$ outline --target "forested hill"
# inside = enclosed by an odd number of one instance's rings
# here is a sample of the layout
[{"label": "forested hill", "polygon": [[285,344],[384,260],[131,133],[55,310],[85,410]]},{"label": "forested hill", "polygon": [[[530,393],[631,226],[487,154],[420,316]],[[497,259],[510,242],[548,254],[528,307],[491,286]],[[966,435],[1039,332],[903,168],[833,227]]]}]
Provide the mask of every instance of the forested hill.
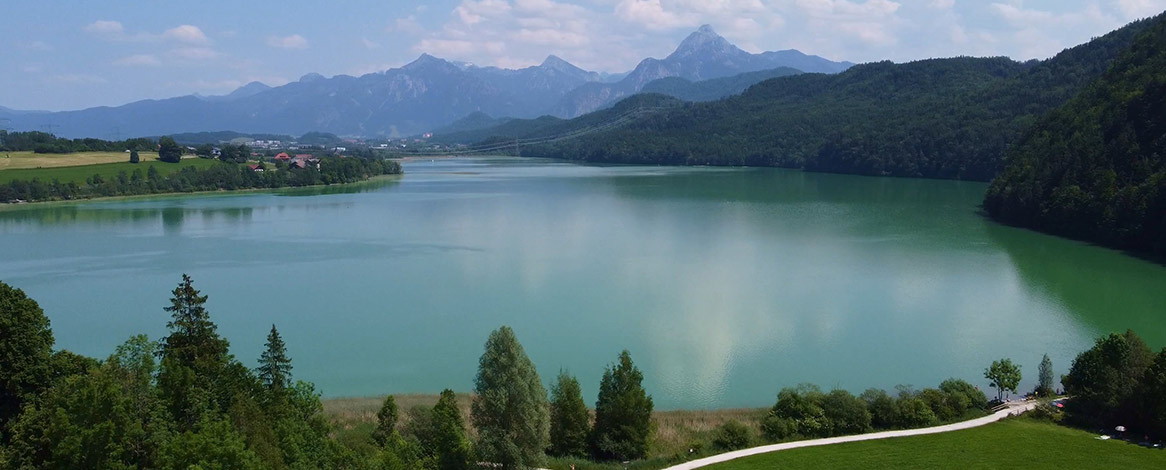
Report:
[{"label": "forested hill", "polygon": [[[583,136],[526,147],[523,154],[600,162],[778,166],[828,172],[961,179],[988,181],[1001,169],[1004,150],[1044,113],[1060,105],[1101,74],[1151,21],[1145,19],[1045,60],[1019,63],[1006,58],[959,58],[928,60],[902,64],[886,62],[861,65],[836,75],[808,74],[766,80],[737,96],[710,103],[692,103],[643,115],[614,127],[593,131],[594,117],[586,116],[554,126],[560,129],[589,129]],[[503,128],[479,132],[502,139],[519,139],[531,137],[521,132],[545,128],[512,120]]]},{"label": "forested hill", "polygon": [[1008,153],[1005,170],[993,182],[986,196],[984,205],[989,214],[1004,222],[1166,258],[1166,16],[1159,16],[1128,50],[1117,59],[1112,68],[1066,104],[1045,116]]}]

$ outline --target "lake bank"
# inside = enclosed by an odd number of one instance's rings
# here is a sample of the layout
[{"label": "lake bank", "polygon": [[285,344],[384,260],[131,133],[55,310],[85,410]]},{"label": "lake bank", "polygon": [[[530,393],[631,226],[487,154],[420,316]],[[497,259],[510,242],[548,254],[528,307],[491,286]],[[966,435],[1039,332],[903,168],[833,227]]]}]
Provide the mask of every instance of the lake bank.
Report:
[{"label": "lake bank", "polygon": [[302,192],[306,193],[315,192],[322,188],[334,187],[339,188],[354,188],[364,185],[397,180],[404,176],[403,174],[376,175],[365,180],[346,183],[323,184],[311,186],[272,188],[248,188],[244,189],[157,193],[132,195],[105,196],[70,200],[57,200],[14,203],[0,203],[0,211],[11,210],[18,210],[25,208],[65,206],[92,203],[146,201],[157,200],[172,200],[190,197],[204,197],[229,196],[252,193],[268,193],[273,194]]}]

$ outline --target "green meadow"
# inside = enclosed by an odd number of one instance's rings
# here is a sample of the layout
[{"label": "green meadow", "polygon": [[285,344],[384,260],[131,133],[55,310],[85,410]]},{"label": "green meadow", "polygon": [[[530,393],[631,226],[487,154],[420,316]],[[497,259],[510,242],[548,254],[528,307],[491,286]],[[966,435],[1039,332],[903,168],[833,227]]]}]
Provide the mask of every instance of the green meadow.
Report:
[{"label": "green meadow", "polygon": [[1096,434],[1033,419],[1017,418],[967,430],[922,436],[868,441],[788,450],[739,459],[707,467],[708,470],[758,470],[816,468],[843,469],[993,469],[1013,468],[1036,469],[1133,469],[1166,468],[1166,451],[1142,447],[1118,440],[1098,440]]},{"label": "green meadow", "polygon": [[187,166],[194,166],[200,168],[205,168],[218,164],[217,160],[194,158],[187,158],[176,164],[153,161],[144,161],[136,164],[125,162],[43,168],[8,169],[0,172],[0,185],[16,180],[26,180],[39,179],[45,182],[50,182],[55,179],[63,183],[73,182],[80,185],[85,184],[86,179],[96,174],[100,174],[103,179],[116,178],[119,172],[125,171],[129,175],[136,169],[140,169],[144,176],[151,165],[163,176],[169,175]]}]

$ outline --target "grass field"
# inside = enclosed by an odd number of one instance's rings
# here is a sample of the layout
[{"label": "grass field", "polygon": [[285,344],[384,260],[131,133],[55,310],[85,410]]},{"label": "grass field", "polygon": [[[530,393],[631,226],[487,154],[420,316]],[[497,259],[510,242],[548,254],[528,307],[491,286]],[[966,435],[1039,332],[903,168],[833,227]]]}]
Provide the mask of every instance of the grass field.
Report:
[{"label": "grass field", "polygon": [[51,182],[54,178],[63,183],[74,182],[78,184],[84,184],[87,178],[99,173],[104,179],[115,178],[119,172],[124,171],[131,174],[135,169],[140,169],[145,173],[150,166],[156,167],[157,171],[164,176],[177,171],[183,167],[190,166],[205,168],[216,164],[217,160],[194,158],[183,159],[179,164],[159,162],[153,159],[147,160],[143,158],[142,163],[134,164],[124,161],[114,163],[86,164],[76,166],[67,166],[32,168],[8,169],[0,171],[0,184],[4,184],[14,180],[30,180],[37,178],[45,182]]},{"label": "grass field", "polygon": [[[677,457],[685,455],[690,447],[698,443],[707,446],[715,428],[730,420],[740,421],[750,428],[754,436],[759,435],[760,420],[768,409],[730,409],[728,410],[658,411],[653,413],[653,425],[655,429],[647,461],[640,461],[628,468],[660,468],[683,461]],[[359,447],[360,443],[368,440],[376,421],[376,414],[383,401],[383,397],[361,397],[328,399],[323,401],[324,409],[330,420],[336,427],[339,439],[353,447]],[[407,420],[405,411],[415,406],[433,407],[437,400],[437,395],[396,395],[395,400],[401,413],[400,428]],[[549,463],[551,469],[569,468],[570,463],[577,463],[577,468],[607,469],[624,469],[623,465],[601,465],[580,461],[560,460]],[[467,394],[458,394],[458,400],[463,415],[468,425],[471,396]],[[475,430],[470,429],[471,436]]]},{"label": "grass field", "polygon": [[[67,154],[39,154],[28,151],[20,152],[4,152],[0,157],[0,170],[21,169],[49,168],[127,162],[129,158],[129,153],[121,152],[82,152]],[[157,152],[139,152],[139,156],[142,162],[157,161]]]},{"label": "grass field", "polygon": [[1141,447],[1117,440],[1097,440],[1094,434],[1049,423],[1025,418],[1016,418],[973,429],[932,435],[861,442],[788,450],[744,458],[708,467],[709,470],[814,469],[820,468],[839,469],[996,469],[1013,468],[1036,469],[1137,469],[1166,468],[1166,451]]}]

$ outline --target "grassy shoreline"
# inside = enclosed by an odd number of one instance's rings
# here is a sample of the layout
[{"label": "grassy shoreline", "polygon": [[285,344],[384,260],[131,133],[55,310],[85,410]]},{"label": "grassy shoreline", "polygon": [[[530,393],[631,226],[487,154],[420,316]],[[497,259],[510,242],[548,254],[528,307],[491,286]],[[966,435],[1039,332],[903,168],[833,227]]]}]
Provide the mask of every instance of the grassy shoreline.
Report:
[{"label": "grassy shoreline", "polygon": [[[734,419],[748,426],[755,437],[760,435],[760,424],[769,407],[704,410],[679,410],[653,411],[652,418],[654,431],[647,462],[672,461],[677,455],[685,455],[692,446],[705,447],[705,452],[715,428]],[[325,414],[334,426],[341,440],[350,442],[367,438],[376,422],[376,414],[384,399],[383,395],[370,397],[346,397],[322,399]],[[438,394],[402,394],[393,396],[401,413],[398,428],[408,423],[407,410],[416,407],[431,407],[437,402]],[[457,394],[459,407],[468,421],[472,396],[466,392]],[[471,426],[470,435],[476,434]]]},{"label": "grassy shoreline", "polygon": [[159,200],[174,199],[192,196],[206,197],[225,196],[244,193],[277,192],[292,192],[300,190],[311,191],[309,190],[331,187],[353,187],[361,185],[401,178],[404,174],[375,175],[365,180],[346,183],[335,183],[328,185],[321,185],[274,188],[250,188],[226,190],[154,193],[148,194],[108,196],[103,196],[65,200],[34,201],[18,203],[0,203],[0,212],[4,211],[57,206],[79,205],[88,203],[159,199]]}]

